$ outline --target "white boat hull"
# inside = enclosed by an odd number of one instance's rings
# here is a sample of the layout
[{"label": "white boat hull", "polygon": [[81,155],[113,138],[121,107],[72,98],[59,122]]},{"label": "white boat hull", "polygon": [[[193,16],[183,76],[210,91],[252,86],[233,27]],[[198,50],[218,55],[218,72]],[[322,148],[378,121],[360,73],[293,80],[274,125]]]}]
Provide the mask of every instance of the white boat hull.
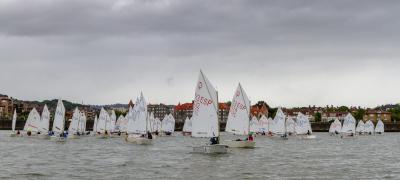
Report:
[{"label": "white boat hull", "polygon": [[151,145],[152,143],[152,139],[145,138],[143,137],[127,136],[125,140],[126,140],[126,142],[134,144],[143,145]]},{"label": "white boat hull", "polygon": [[300,135],[300,137],[299,135],[300,139],[316,139],[316,136],[314,135]]},{"label": "white boat hull", "polygon": [[228,151],[228,146],[219,144],[215,144],[217,145],[206,145],[197,147],[193,147],[193,151],[194,153],[211,154],[226,154]]},{"label": "white boat hull", "polygon": [[254,148],[256,143],[254,142],[256,141],[242,141],[230,140],[226,140],[228,141],[224,141],[224,145],[226,145],[230,148]]},{"label": "white boat hull", "polygon": [[40,134],[36,136],[38,137],[36,138],[41,139],[50,139],[50,136],[47,134]]},{"label": "white boat hull", "polygon": [[111,134],[110,137],[111,138],[119,138],[123,135],[122,134],[120,135],[113,133],[115,134]]}]

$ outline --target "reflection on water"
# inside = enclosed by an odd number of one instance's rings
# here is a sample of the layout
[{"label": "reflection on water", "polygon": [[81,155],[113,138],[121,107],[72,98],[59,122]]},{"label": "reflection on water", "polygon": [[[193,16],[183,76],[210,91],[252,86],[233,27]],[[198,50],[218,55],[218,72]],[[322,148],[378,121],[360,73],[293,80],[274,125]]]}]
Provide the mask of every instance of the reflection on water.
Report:
[{"label": "reflection on water", "polygon": [[[226,155],[214,155],[214,156],[191,153],[193,146],[207,142],[207,139],[195,139],[177,134],[173,137],[160,137],[155,140],[154,145],[148,146],[142,146],[127,144],[121,139],[99,139],[92,137],[70,140],[64,144],[56,143],[51,141],[31,138],[14,138],[8,137],[9,132],[0,130],[0,179],[118,179],[223,179],[227,178],[232,179],[400,179],[400,162],[399,133],[387,133],[382,136],[366,136],[353,139],[342,139],[330,136],[326,133],[314,133],[319,137],[315,140],[301,140],[292,138],[287,141],[262,137],[256,137],[257,149],[230,149],[230,153]],[[222,139],[234,138],[227,134],[223,134]]]}]

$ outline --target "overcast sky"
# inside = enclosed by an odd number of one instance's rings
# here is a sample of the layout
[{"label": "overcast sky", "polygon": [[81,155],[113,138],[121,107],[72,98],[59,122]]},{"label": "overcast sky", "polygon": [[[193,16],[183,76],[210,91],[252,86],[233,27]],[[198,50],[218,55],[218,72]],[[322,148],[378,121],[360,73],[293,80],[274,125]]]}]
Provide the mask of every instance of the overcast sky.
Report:
[{"label": "overcast sky", "polygon": [[27,100],[40,100],[58,98],[89,104],[127,103],[142,91],[150,103],[168,103],[189,102],[193,99],[200,68],[219,91],[220,101],[230,101],[240,81],[252,102],[263,100],[273,106],[344,105],[358,105],[372,107],[383,104],[400,102],[400,1],[342,1],[322,0],[314,1],[218,0],[154,0],[20,0],[0,0],[0,93]]}]

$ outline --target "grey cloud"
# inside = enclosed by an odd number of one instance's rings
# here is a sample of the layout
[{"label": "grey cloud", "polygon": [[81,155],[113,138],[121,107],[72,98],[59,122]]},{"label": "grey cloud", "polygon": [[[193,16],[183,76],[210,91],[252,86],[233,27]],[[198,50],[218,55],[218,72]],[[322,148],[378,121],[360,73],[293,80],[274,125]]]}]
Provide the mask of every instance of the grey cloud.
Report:
[{"label": "grey cloud", "polygon": [[[72,0],[63,0],[51,1],[46,0],[30,1],[0,1],[0,62],[4,70],[0,72],[0,92],[27,99],[41,99],[59,96],[85,102],[102,103],[125,102],[142,91],[149,97],[150,101],[171,103],[190,101],[193,95],[193,88],[199,69],[203,69],[210,79],[219,90],[222,100],[229,100],[237,83],[241,81],[253,100],[267,100],[273,105],[344,104],[357,104],[373,106],[382,103],[394,103],[400,98],[397,92],[400,88],[392,83],[399,74],[397,72],[399,53],[400,5],[398,1],[294,1],[272,1],[256,0],[252,1],[226,0],[219,1],[165,0],[153,1],[141,0],[127,1],[90,0],[86,1]],[[381,81],[385,83],[378,86],[370,81]],[[10,74],[14,74],[13,78],[7,78]]]}]

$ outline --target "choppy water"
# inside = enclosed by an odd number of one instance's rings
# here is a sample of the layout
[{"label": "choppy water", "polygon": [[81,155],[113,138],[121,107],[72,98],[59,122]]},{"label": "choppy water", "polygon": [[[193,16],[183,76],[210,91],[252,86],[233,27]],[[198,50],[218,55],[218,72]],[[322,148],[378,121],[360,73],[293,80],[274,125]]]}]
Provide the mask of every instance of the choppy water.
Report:
[{"label": "choppy water", "polygon": [[[0,179],[138,179],[289,179],[400,179],[400,133],[387,133],[383,136],[373,136],[359,137],[355,139],[342,139],[335,137],[331,137],[326,133],[316,133],[318,140],[301,140],[293,138],[287,141],[262,137],[256,137],[257,149],[231,149],[229,155],[213,155],[191,154],[192,146],[206,143],[207,139],[196,139],[188,137],[183,137],[178,134],[173,137],[162,137],[155,140],[152,146],[143,146],[127,144],[121,139],[117,138],[104,140],[90,137],[74,140],[70,140],[64,144],[57,143],[52,141],[29,138],[11,138],[8,131],[0,131]],[[231,138],[224,134],[221,139]]]}]

